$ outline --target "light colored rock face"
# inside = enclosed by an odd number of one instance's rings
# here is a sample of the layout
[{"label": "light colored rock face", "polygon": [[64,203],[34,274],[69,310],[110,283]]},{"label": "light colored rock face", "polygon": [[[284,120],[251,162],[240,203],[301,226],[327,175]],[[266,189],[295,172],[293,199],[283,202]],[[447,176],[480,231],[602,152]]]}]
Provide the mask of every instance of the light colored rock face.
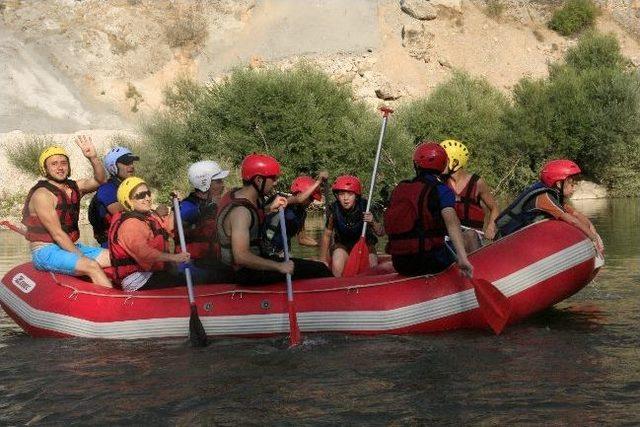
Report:
[{"label": "light colored rock face", "polygon": [[33,46],[24,43],[11,34],[6,32],[0,35],[0,96],[3,100],[0,104],[0,132],[7,132],[15,130],[25,130],[37,132],[49,132],[53,130],[67,131],[79,128],[104,127],[115,128],[123,126],[124,122],[115,112],[110,112],[110,107],[106,105],[99,106],[91,104],[79,93],[74,84],[48,61],[44,55]]},{"label": "light colored rock face", "polygon": [[608,197],[608,190],[604,187],[589,181],[580,181],[571,199],[574,200],[599,199]]},{"label": "light colored rock face", "polygon": [[451,9],[457,12],[462,12],[463,4],[462,0],[430,0],[430,3],[435,6],[441,6],[446,8]]},{"label": "light colored rock face", "polygon": [[436,19],[437,15],[437,10],[429,0],[401,0],[400,3],[402,11],[406,13],[410,16],[416,19],[423,20],[429,20]]},{"label": "light colored rock face", "polygon": [[429,50],[433,48],[435,35],[427,31],[423,22],[412,22],[404,25],[402,31],[402,43],[403,47],[407,48],[408,54],[417,59],[427,62],[429,61]]}]

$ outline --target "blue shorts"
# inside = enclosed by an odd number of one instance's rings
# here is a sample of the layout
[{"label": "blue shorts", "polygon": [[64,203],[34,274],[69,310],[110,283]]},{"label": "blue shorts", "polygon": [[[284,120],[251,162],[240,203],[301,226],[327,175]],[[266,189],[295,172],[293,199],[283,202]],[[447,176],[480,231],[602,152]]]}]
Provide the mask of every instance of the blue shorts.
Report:
[{"label": "blue shorts", "polygon": [[[52,243],[35,250],[32,254],[32,260],[35,268],[39,270],[50,271],[71,275],[76,274],[75,269],[80,256],[74,253],[66,251],[56,244]],[[101,253],[104,249],[97,247],[89,246],[78,243],[74,246],[86,257],[95,260]]]}]

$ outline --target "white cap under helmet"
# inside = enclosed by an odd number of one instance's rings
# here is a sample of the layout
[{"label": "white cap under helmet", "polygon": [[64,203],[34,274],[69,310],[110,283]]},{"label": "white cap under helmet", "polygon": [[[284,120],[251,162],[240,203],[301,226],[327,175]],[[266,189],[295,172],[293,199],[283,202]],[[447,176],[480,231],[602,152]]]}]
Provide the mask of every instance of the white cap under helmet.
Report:
[{"label": "white cap under helmet", "polygon": [[226,178],[229,174],[229,170],[222,170],[220,166],[216,161],[200,161],[190,165],[188,171],[188,177],[191,184],[197,190],[204,192],[208,191],[212,180]]}]

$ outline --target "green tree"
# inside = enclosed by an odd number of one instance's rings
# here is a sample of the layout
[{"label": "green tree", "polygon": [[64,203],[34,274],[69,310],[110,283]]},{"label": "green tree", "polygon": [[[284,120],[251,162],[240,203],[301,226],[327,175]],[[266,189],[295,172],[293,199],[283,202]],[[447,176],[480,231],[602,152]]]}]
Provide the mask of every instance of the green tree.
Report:
[{"label": "green tree", "polygon": [[[594,33],[588,33],[567,53],[565,63],[552,65],[548,79],[533,80],[524,78],[514,89],[514,107],[504,118],[505,130],[501,138],[502,142],[511,149],[512,155],[517,156],[535,172],[546,159],[562,157],[571,158],[578,162],[586,176],[616,189],[622,166],[635,168],[640,139],[640,80],[637,73],[627,67],[627,61],[621,56],[617,41],[613,36]],[[634,186],[626,184],[627,191],[634,191]]]},{"label": "green tree", "polygon": [[505,150],[497,145],[497,138],[501,131],[502,123],[501,119],[510,107],[508,99],[484,79],[472,77],[457,71],[450,80],[438,86],[430,96],[417,100],[406,105],[399,111],[399,120],[408,139],[415,144],[423,140],[433,140],[439,142],[446,139],[455,139],[464,143],[470,150],[469,168],[480,173],[489,182],[496,185],[509,166],[508,161],[500,154]]},{"label": "green tree", "polygon": [[[328,169],[332,177],[345,173],[357,174],[367,186],[373,165],[381,118],[362,103],[353,101],[351,87],[338,85],[322,72],[309,66],[302,65],[290,71],[270,70],[235,70],[222,84],[201,86],[181,80],[165,92],[167,110],[152,117],[144,126],[144,134],[154,155],[145,166],[145,177],[155,186],[167,191],[178,176],[183,176],[188,163],[206,158],[225,159],[236,168],[245,155],[254,152],[265,152],[279,159],[283,166],[283,188],[296,176],[302,173],[314,174],[320,169]],[[402,170],[398,165],[409,165],[410,146],[392,126],[386,140],[380,168],[382,181],[394,182],[400,179]]]}]

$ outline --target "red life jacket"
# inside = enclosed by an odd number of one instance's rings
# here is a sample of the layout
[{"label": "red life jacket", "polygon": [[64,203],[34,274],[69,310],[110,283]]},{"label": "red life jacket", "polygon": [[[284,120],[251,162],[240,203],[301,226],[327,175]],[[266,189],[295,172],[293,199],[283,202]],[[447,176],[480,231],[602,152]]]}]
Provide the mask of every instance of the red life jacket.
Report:
[{"label": "red life jacket", "polygon": [[[165,252],[169,251],[167,242],[169,237],[168,233],[163,226],[161,219],[157,214],[153,213],[146,214],[134,211],[124,211],[117,213],[113,216],[108,235],[108,245],[111,262],[111,267],[106,268],[105,272],[115,285],[120,287],[122,279],[133,272],[142,271],[141,267],[135,260],[122,246],[118,241],[118,234],[120,227],[124,221],[131,218],[135,218],[145,222],[152,232],[153,237],[148,243],[150,247]],[[158,268],[153,269],[158,271],[164,269],[164,263],[160,262]]]},{"label": "red life jacket", "polygon": [[73,242],[77,241],[79,237],[78,221],[80,206],[80,191],[76,182],[68,179],[63,183],[72,190],[71,194],[69,198],[64,190],[46,180],[41,180],[29,191],[23,208],[22,217],[22,223],[27,227],[27,231],[25,235],[26,239],[33,242],[46,242],[55,243],[53,238],[36,215],[30,215],[28,207],[31,199],[35,191],[40,188],[45,188],[56,196],[57,202],[55,208],[58,217],[63,231],[67,234]]},{"label": "red life jacket", "polygon": [[456,192],[456,197],[455,210],[462,225],[477,229],[482,229],[484,225],[484,220],[485,214],[481,204],[481,200],[478,194],[477,183],[480,178],[478,174],[473,174],[464,189],[458,194]]},{"label": "red life jacket", "polygon": [[[207,202],[197,197],[194,192],[187,197],[180,203],[190,203],[198,207],[199,216],[197,222],[191,226],[185,228],[185,237],[187,252],[189,252],[192,259],[220,259],[220,248],[217,235],[217,216],[218,208],[214,202]],[[176,253],[180,253],[181,249],[179,245],[176,245]]]},{"label": "red life jacket", "polygon": [[217,225],[217,234],[220,247],[220,258],[222,262],[237,269],[239,266],[234,262],[231,245],[231,239],[224,230],[224,221],[231,210],[238,206],[242,206],[248,209],[251,214],[251,223],[249,231],[250,239],[250,251],[258,256],[262,256],[261,241],[263,237],[262,232],[265,215],[263,209],[258,207],[245,198],[236,198],[235,193],[239,189],[233,189],[226,193],[221,200],[218,208]]},{"label": "red life jacket", "polygon": [[389,206],[384,215],[384,226],[388,236],[388,242],[386,246],[386,252],[392,255],[405,255],[418,254],[442,246],[444,242],[444,237],[447,233],[446,227],[440,213],[439,199],[436,185],[422,178],[417,178],[400,182],[392,192]]}]

